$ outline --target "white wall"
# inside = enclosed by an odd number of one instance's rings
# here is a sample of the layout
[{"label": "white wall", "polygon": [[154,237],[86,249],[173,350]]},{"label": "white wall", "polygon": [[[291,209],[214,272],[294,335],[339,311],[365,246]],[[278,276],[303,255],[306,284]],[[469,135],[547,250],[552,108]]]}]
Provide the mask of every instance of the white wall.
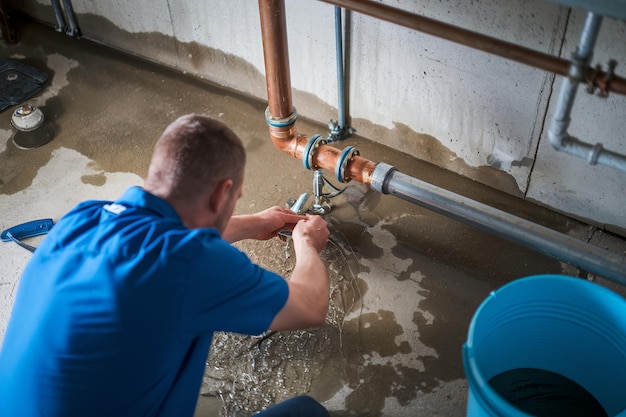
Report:
[{"label": "white wall", "polygon": [[[503,190],[623,233],[626,229],[624,190],[625,174],[610,168],[587,166],[583,160],[553,151],[546,137],[547,127],[562,79],[533,68],[352,12],[349,51],[349,105],[351,124],[359,135],[375,140]],[[256,97],[266,99],[263,55],[257,2],[244,0],[180,1],[162,0],[72,0],[84,36]],[[409,1],[384,0],[387,4],[568,59],[575,48],[585,12],[541,0]],[[325,123],[337,113],[334,23],[334,6],[311,0],[287,0],[289,46],[294,104],[301,115]],[[626,98],[612,94],[606,101],[580,91],[569,132],[585,141],[603,143],[606,148],[626,153],[624,137]],[[626,59],[625,22],[605,18],[594,60],[606,65],[608,58]],[[35,17],[53,23],[52,9],[47,0],[22,0],[20,7]],[[376,156],[362,155],[374,161]],[[624,74],[619,65],[616,73]]]}]

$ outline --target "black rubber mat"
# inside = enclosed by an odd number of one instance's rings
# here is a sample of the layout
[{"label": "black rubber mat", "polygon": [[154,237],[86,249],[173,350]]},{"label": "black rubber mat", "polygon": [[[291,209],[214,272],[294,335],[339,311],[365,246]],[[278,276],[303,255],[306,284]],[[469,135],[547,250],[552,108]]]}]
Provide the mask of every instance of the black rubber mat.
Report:
[{"label": "black rubber mat", "polygon": [[0,111],[4,111],[7,107],[21,103],[38,93],[48,77],[47,74],[29,66],[13,60],[6,59],[0,61]]}]

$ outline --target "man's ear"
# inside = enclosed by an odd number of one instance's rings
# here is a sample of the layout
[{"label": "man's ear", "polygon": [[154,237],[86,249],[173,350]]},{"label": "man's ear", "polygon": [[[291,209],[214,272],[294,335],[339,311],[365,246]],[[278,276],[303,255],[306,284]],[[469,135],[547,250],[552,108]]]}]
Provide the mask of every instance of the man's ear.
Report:
[{"label": "man's ear", "polygon": [[224,179],[215,185],[209,197],[209,209],[212,213],[216,214],[220,213],[223,207],[228,200],[231,191],[234,183],[232,179]]}]

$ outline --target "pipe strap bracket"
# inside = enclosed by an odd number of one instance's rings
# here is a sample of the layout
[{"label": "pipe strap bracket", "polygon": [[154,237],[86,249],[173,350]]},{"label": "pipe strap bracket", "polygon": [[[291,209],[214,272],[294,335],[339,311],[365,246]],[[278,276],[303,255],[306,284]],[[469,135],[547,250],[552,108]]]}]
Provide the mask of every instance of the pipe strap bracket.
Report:
[{"label": "pipe strap bracket", "polygon": [[611,83],[615,77],[614,71],[617,65],[617,60],[609,60],[607,73],[605,74],[603,86],[600,87],[600,91],[598,92],[598,96],[602,98],[607,98],[609,94]]},{"label": "pipe strap bracket", "polygon": [[321,134],[316,134],[311,137],[305,146],[302,159],[303,164],[306,170],[312,170],[317,167],[313,163],[313,159],[314,151],[321,145],[327,144],[325,139]]},{"label": "pipe strap bracket", "polygon": [[297,117],[297,112],[295,107],[293,107],[293,111],[288,117],[284,118],[276,118],[271,115],[269,109],[269,105],[265,111],[265,116],[266,122],[269,126],[274,127],[282,128],[283,127],[287,127],[292,125],[296,123]]},{"label": "pipe strap bracket", "polygon": [[335,175],[338,181],[342,183],[350,182],[350,178],[346,178],[345,172],[347,165],[348,161],[352,159],[355,156],[360,155],[360,152],[353,147],[349,146],[344,148],[339,157],[337,161],[335,168]]}]

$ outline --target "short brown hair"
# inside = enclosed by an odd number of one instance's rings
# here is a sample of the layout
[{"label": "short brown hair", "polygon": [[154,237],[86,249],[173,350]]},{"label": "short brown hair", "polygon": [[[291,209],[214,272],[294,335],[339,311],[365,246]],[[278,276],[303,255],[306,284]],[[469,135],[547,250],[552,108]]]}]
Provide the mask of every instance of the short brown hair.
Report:
[{"label": "short brown hair", "polygon": [[245,150],[241,141],[234,132],[223,123],[205,116],[189,114],[180,117],[169,125],[155,144],[154,150],[146,182],[158,183],[167,189],[170,198],[192,200],[218,182],[227,179],[232,179],[237,186],[243,179],[243,173],[246,160]]}]

